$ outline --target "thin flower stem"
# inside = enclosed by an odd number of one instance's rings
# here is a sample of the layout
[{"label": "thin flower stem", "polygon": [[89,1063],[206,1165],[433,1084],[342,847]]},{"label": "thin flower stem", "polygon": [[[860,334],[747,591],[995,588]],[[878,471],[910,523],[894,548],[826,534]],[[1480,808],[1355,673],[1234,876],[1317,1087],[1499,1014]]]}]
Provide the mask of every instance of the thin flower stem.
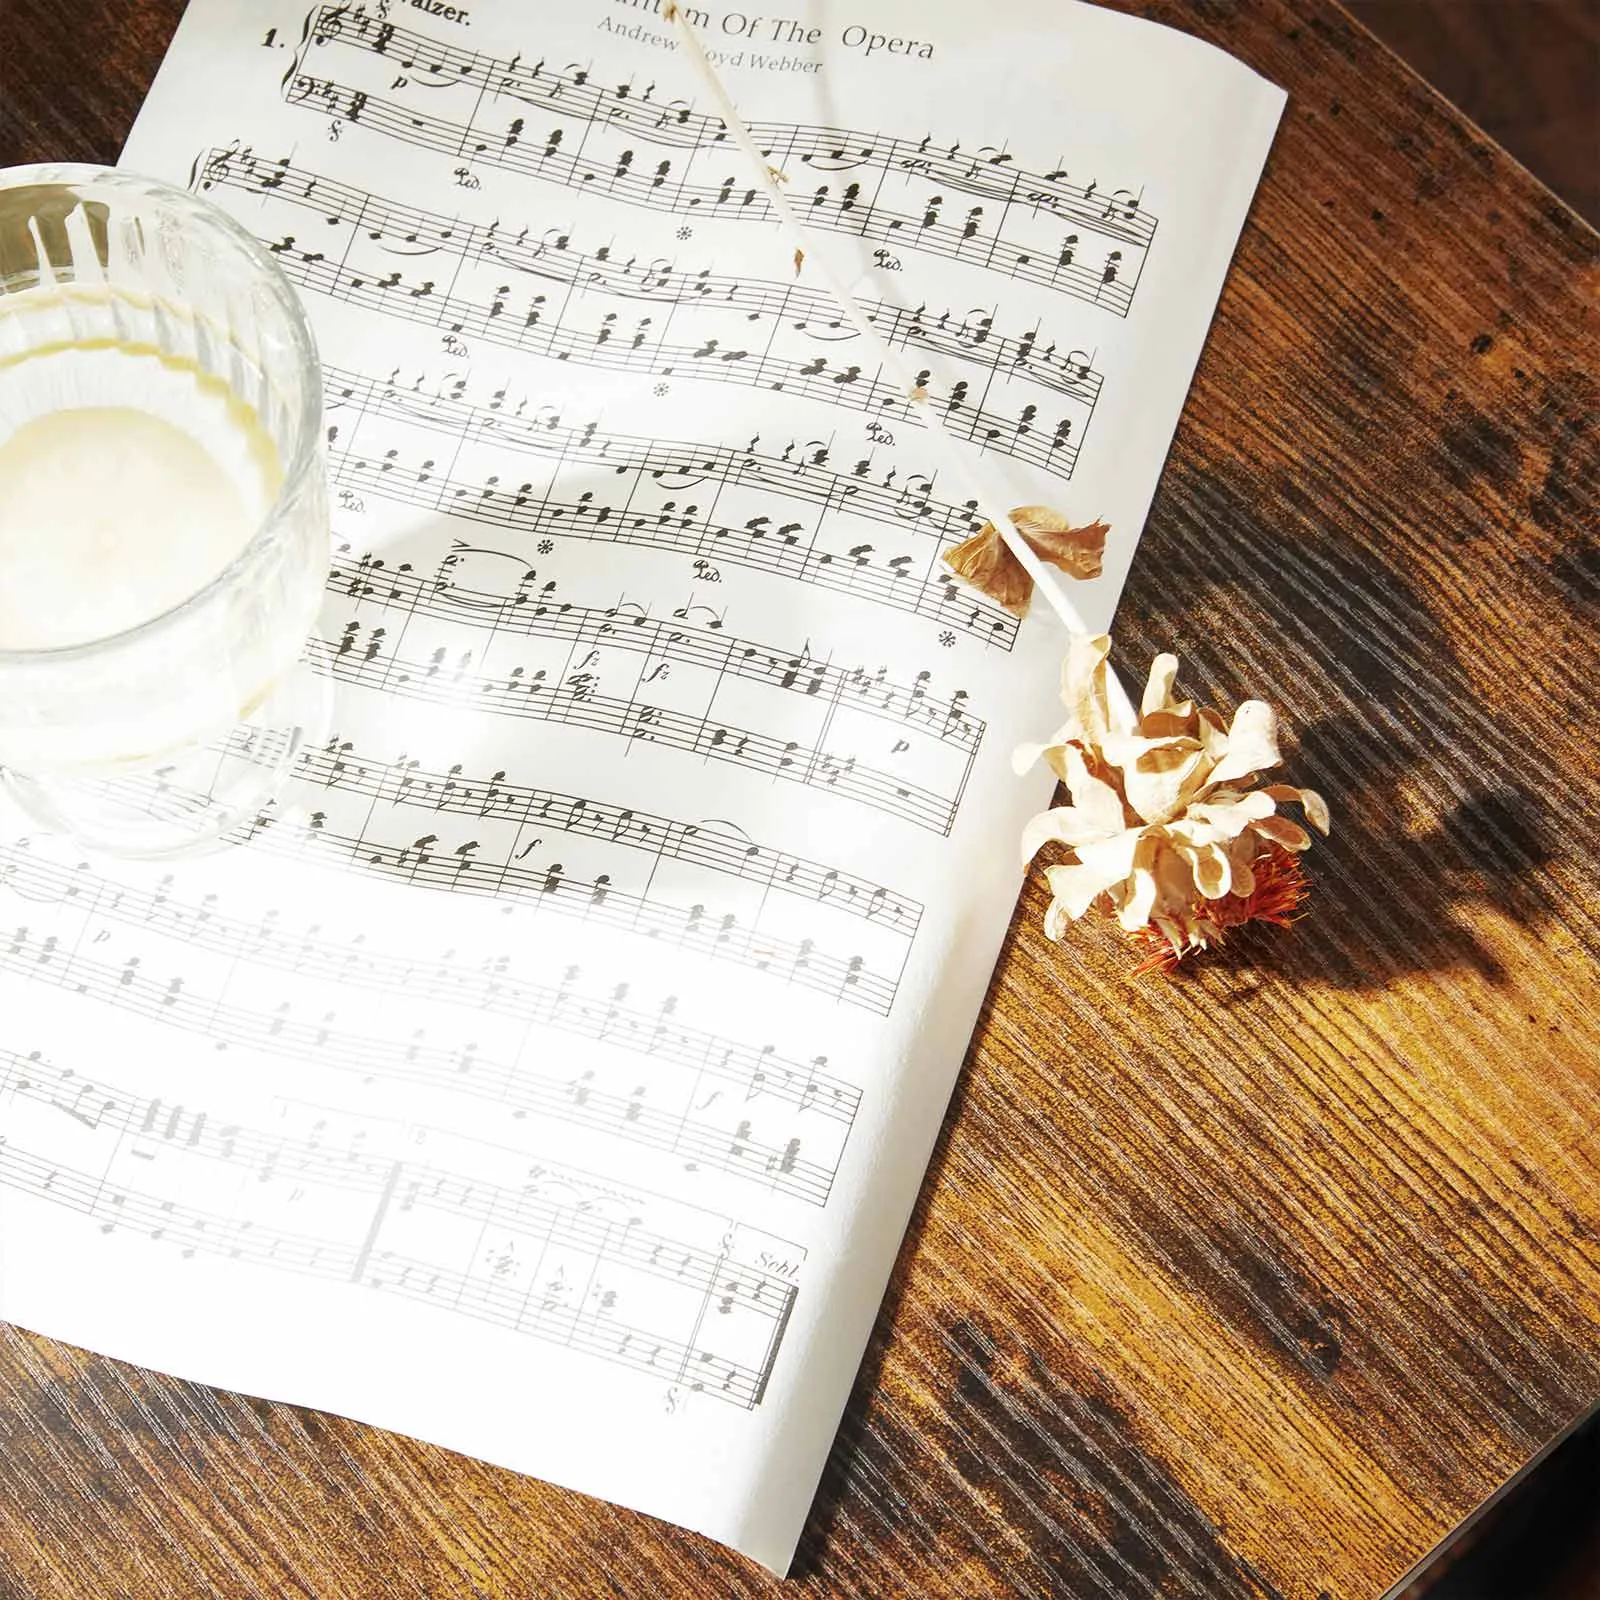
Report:
[{"label": "thin flower stem", "polygon": [[[727,130],[754,169],[769,200],[804,265],[817,273],[848,321],[872,348],[885,370],[945,442],[959,487],[989,520],[1067,629],[1076,635],[1090,632],[1083,618],[1021,534],[979,462],[977,451],[954,433],[930,402],[926,389],[915,384],[895,352],[866,315],[856,297],[831,268],[824,253],[813,248],[813,242],[781,187],[784,177],[769,165],[733,104],[720,77],[676,0],[664,0],[660,14],[673,24],[684,49],[705,85]],[[1132,714],[1121,686],[1112,676],[1112,692]]]}]

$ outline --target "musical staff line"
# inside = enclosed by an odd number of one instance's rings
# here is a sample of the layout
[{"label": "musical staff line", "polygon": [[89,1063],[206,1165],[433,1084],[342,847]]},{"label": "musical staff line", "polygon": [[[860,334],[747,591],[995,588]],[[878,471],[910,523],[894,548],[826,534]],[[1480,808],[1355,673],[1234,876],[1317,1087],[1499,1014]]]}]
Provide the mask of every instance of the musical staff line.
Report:
[{"label": "musical staff line", "polygon": [[0,936],[0,972],[10,972],[205,1038],[303,1062],[315,1059],[331,1070],[438,1089],[503,1105],[515,1118],[533,1116],[599,1130],[609,1136],[687,1160],[692,1167],[716,1170],[818,1206],[825,1205],[837,1170],[837,1157],[822,1162],[803,1155],[798,1137],[778,1146],[752,1135],[752,1119],[737,1115],[731,1128],[698,1115],[691,1086],[672,1110],[650,1105],[648,1084],[627,1095],[597,1087],[592,1069],[564,1081],[490,1058],[469,1044],[453,1050],[338,1030],[327,1016],[316,1022],[299,1022],[283,1006],[265,1013],[196,993],[182,976],[164,981],[144,974],[139,956],[115,965],[63,950],[56,935],[37,938],[24,926]]},{"label": "musical staff line", "polygon": [[431,833],[399,843],[378,842],[366,828],[355,834],[338,832],[318,810],[305,828],[285,833],[275,825],[276,813],[265,813],[240,833],[241,842],[267,837],[268,847],[316,862],[331,852],[390,880],[442,889],[450,893],[516,901],[717,960],[728,961],[885,1016],[891,1012],[905,956],[892,977],[872,969],[862,955],[837,956],[821,948],[813,938],[785,939],[741,923],[734,912],[720,913],[700,902],[688,906],[622,890],[603,872],[590,881],[569,873],[559,861],[524,865],[517,859],[515,839],[502,855],[478,854],[484,847],[475,837],[454,845]]},{"label": "musical staff line", "polygon": [[[770,221],[766,197],[744,177],[721,121],[678,99],[663,105],[627,83],[608,89],[590,83],[587,69],[554,70],[449,46],[371,17],[362,7],[324,6],[311,15],[281,86],[285,102],[466,163],[498,167],[674,214],[712,214],[720,219]],[[978,266],[1066,294],[1126,317],[1158,224],[1134,191],[1075,184],[1063,168],[1040,174],[1022,168],[1006,150],[976,150],[845,129],[754,121],[749,128],[767,160],[796,183],[796,202],[810,225]],[[309,64],[331,46],[342,46],[396,68],[437,104],[439,93],[459,86],[472,96],[471,111],[459,122],[317,74]],[[892,209],[883,194],[889,178],[917,183],[927,196],[907,209]],[[1048,241],[1026,246],[1014,228],[1024,221],[1046,224]],[[592,130],[636,141],[605,152],[588,148]],[[712,181],[693,181],[698,168],[714,161],[726,175]],[[554,119],[544,132],[528,128],[528,111]],[[802,169],[824,180],[808,193],[800,187]],[[509,99],[522,114],[503,117],[498,108]],[[974,206],[949,205],[950,194],[978,201]],[[1100,254],[1090,261],[1084,240],[1097,241]],[[570,141],[566,124],[576,121],[583,132]]]},{"label": "musical staff line", "polygon": [[471,651],[450,662],[442,648],[425,661],[402,657],[389,650],[383,628],[369,630],[363,645],[361,624],[353,621],[346,626],[326,668],[338,681],[421,702],[461,707],[615,735],[754,770],[778,780],[802,784],[890,814],[919,827],[942,834],[949,833],[974,759],[969,750],[951,790],[938,792],[865,765],[854,756],[839,759],[826,750],[827,722],[812,741],[781,739],[711,718],[597,693],[586,684],[555,680],[542,669],[530,674],[520,666],[499,677],[473,673]]},{"label": "musical staff line", "polygon": [[105,1129],[145,1142],[152,1151],[172,1145],[195,1157],[249,1168],[264,1178],[284,1172],[309,1181],[328,1182],[356,1192],[381,1193],[389,1179],[392,1162],[350,1150],[341,1153],[314,1141],[298,1142],[187,1109],[183,1104],[125,1094],[48,1062],[38,1052],[25,1056],[0,1046],[0,1094],[51,1107],[93,1133]]},{"label": "musical staff line", "polygon": [[[895,469],[874,480],[869,460],[857,461],[849,473],[833,471],[827,443],[792,441],[775,454],[757,452],[758,435],[745,448],[601,433],[595,423],[568,427],[555,416],[527,413],[527,399],[510,406],[503,388],[484,406],[464,401],[461,383],[424,393],[419,377],[411,387],[329,367],[326,405],[330,416],[354,410],[356,424],[334,423],[330,467],[340,487],[528,533],[662,549],[779,575],[925,617],[1008,652],[1015,642],[1019,621],[985,596],[961,586],[940,560],[941,549],[968,537],[982,524],[973,509],[932,499],[933,479],[910,475],[897,487]],[[554,464],[603,467],[619,484],[611,499],[587,489],[569,502],[494,474],[471,483],[437,467],[399,468],[399,450],[358,451],[348,441],[367,416],[419,424],[452,440],[456,450],[478,441]],[[900,533],[936,539],[940,547],[913,557],[855,542],[832,551],[819,543],[829,518],[841,513],[868,518]],[[726,523],[715,519],[721,491],[729,487],[754,489],[821,508],[814,527],[766,514]],[[655,509],[633,508],[646,481],[679,494],[707,488],[707,502],[668,500]],[[1074,577],[1098,576],[1100,558],[1087,552]]]},{"label": "musical staff line", "polygon": [[794,439],[775,454],[758,451],[759,434],[743,446],[603,432],[595,421],[569,426],[547,406],[536,406],[530,415],[527,396],[512,405],[506,388],[497,389],[487,404],[465,401],[466,380],[442,381],[425,392],[421,376],[406,386],[395,371],[385,378],[373,378],[349,369],[329,365],[324,369],[329,410],[351,405],[357,412],[425,425],[464,443],[485,443],[550,460],[557,465],[582,464],[674,482],[672,488],[691,488],[704,481],[764,489],[816,505],[826,512],[844,512],[936,540],[941,546],[965,540],[983,524],[972,501],[959,505],[934,499],[935,477],[909,473],[897,488],[898,469],[890,468],[881,480],[874,478],[871,458],[858,459],[847,472],[833,469],[831,441]]},{"label": "musical staff line", "polygon": [[[595,328],[581,331],[542,321],[537,305],[520,308],[521,320],[505,316],[508,301],[497,294],[486,303],[436,293],[426,284],[408,288],[397,272],[380,282],[292,251],[292,240],[267,243],[288,276],[302,287],[346,302],[461,334],[488,338],[491,342],[599,370],[637,370],[657,378],[686,378],[808,398],[921,428],[928,426],[896,380],[875,369],[870,375],[854,362],[830,365],[827,356],[773,357],[740,347],[724,348],[716,337],[694,345],[668,345],[643,326],[619,330],[613,343],[614,313],[599,317]],[[983,447],[1070,478],[1079,452],[1073,416],[1042,423],[1037,403],[1022,403],[1014,418],[969,405],[970,387],[964,379],[932,400],[955,433]]]},{"label": "musical staff line", "polygon": [[340,1250],[328,1241],[301,1234],[257,1231],[222,1214],[206,1212],[131,1189],[108,1190],[104,1179],[36,1156],[16,1145],[10,1135],[0,1135],[0,1185],[94,1218],[105,1219],[101,1231],[109,1234],[122,1225],[144,1232],[153,1240],[168,1238],[183,1245],[186,1257],[202,1251],[261,1265],[276,1266],[305,1275],[345,1280],[357,1256],[353,1249]]},{"label": "musical staff line", "polygon": [[[12,1132],[0,1137],[0,1185],[99,1221],[104,1234],[127,1229],[178,1246],[186,1259],[202,1253],[399,1294],[643,1372],[678,1381],[747,1409],[759,1402],[798,1290],[793,1283],[729,1252],[738,1223],[715,1250],[647,1227],[650,1198],[597,1194],[558,1200],[553,1193],[576,1194],[567,1173],[535,1167],[520,1188],[444,1172],[421,1162],[332,1153],[317,1143],[214,1122],[207,1113],[102,1088],[43,1059],[0,1048],[0,1093],[69,1118],[91,1155],[104,1153],[99,1174],[23,1147]],[[190,1204],[126,1182],[122,1169],[141,1159],[151,1180],[195,1160],[251,1170],[254,1180],[227,1212]],[[288,1229],[281,1218],[312,1188],[375,1198],[370,1210],[338,1232],[319,1237]],[[560,1267],[540,1284],[516,1280],[516,1244],[537,1246],[536,1261],[576,1257],[587,1266],[586,1292],[576,1293]],[[718,1320],[743,1316],[737,1344],[763,1353],[758,1362],[731,1360]],[[458,1245],[492,1228],[505,1243],[486,1263]],[[254,1197],[291,1175],[294,1188],[276,1210]],[[413,1223],[431,1213],[445,1224],[444,1232],[418,1230]],[[625,1322],[636,1304],[644,1319]]]},{"label": "musical staff line", "polygon": [[331,791],[360,795],[381,804],[413,806],[439,814],[503,820],[550,831],[594,837],[645,854],[656,861],[677,860],[756,883],[766,890],[791,894],[882,926],[910,941],[920,924],[922,905],[880,885],[832,867],[760,846],[732,824],[716,821],[689,823],[553,790],[510,783],[502,770],[484,779],[465,775],[459,763],[446,771],[429,770],[405,755],[387,763],[359,755],[350,742],[332,737],[323,748],[307,750],[294,770],[297,780]]},{"label": "musical staff line", "polygon": [[569,967],[560,986],[543,985],[511,975],[506,957],[475,968],[445,960],[418,961],[372,950],[363,936],[337,941],[319,938],[315,928],[297,935],[280,927],[272,916],[256,924],[219,914],[210,903],[197,905],[174,900],[165,884],[149,894],[111,882],[82,865],[67,870],[16,848],[0,845],[0,888],[32,903],[75,906],[85,916],[175,936],[189,947],[293,975],[313,975],[347,986],[461,1007],[555,1030],[687,1070],[696,1077],[732,1085],[744,1104],[767,1096],[851,1127],[861,1099],[858,1087],[826,1071],[826,1056],[804,1065],[781,1056],[774,1045],[749,1046],[680,1022],[673,997],[654,1015],[625,1006],[626,982],[603,997],[575,990],[579,968]]},{"label": "musical staff line", "polygon": [[[495,262],[516,273],[570,291],[600,293],[661,308],[705,307],[739,313],[746,324],[772,320],[846,349],[860,338],[828,295],[791,283],[689,270],[670,258],[623,257],[607,244],[590,253],[574,247],[568,233],[554,227],[530,239],[531,229],[502,229],[498,221],[483,225],[399,203],[290,164],[288,156],[271,161],[250,150],[213,149],[200,159],[199,188],[227,187],[309,213],[327,226],[348,225],[360,238],[403,261]],[[1021,377],[1092,410],[1104,383],[1089,353],[1047,340],[1037,326],[1014,337],[994,331],[994,308],[958,312],[922,304],[911,308],[863,299],[861,309],[892,347],[926,349],[998,378]],[[269,247],[300,262],[322,264],[328,252],[291,249],[298,241],[292,236]],[[487,332],[508,308],[502,297],[499,308],[476,329],[427,317],[454,332]],[[828,384],[793,385],[794,391],[838,398]],[[550,314],[543,296],[528,301],[542,327]],[[512,345],[525,344],[513,323],[503,338]],[[438,280],[423,280],[431,285],[424,296],[432,303]],[[707,352],[723,362],[733,359],[729,351]],[[408,290],[397,274],[389,287]],[[558,344],[542,352],[560,354]],[[718,382],[730,376],[719,367]],[[495,293],[510,295],[509,284]]]},{"label": "musical staff line", "polygon": [[901,726],[920,727],[936,739],[967,753],[977,750],[987,726],[965,709],[966,691],[957,689],[946,699],[928,693],[931,672],[922,671],[911,685],[897,684],[861,665],[847,668],[720,631],[720,624],[699,629],[678,618],[658,619],[619,607],[592,607],[559,600],[554,582],[533,590],[528,572],[510,594],[473,587],[456,576],[462,558],[474,554],[518,562],[514,552],[480,550],[457,541],[432,577],[390,566],[370,555],[352,563],[338,556],[331,566],[329,589],[344,597],[414,616],[432,616],[491,634],[555,640],[569,647],[569,659],[585,649],[617,649],[655,661],[695,667],[806,697],[849,706],[863,714]]},{"label": "musical staff line", "polygon": [[[378,1252],[365,1281],[372,1288],[385,1289],[424,1304],[441,1305],[646,1375],[655,1376],[749,1410],[760,1404],[769,1378],[784,1324],[773,1317],[774,1334],[767,1340],[765,1359],[759,1364],[726,1361],[697,1346],[693,1337],[697,1324],[690,1324],[690,1337],[681,1340],[659,1337],[654,1331],[624,1325],[593,1312],[564,1307],[556,1292],[534,1299],[523,1289],[506,1289],[493,1279],[437,1270],[429,1261],[387,1249]],[[716,1294],[707,1290],[702,1297],[701,1315]]]}]

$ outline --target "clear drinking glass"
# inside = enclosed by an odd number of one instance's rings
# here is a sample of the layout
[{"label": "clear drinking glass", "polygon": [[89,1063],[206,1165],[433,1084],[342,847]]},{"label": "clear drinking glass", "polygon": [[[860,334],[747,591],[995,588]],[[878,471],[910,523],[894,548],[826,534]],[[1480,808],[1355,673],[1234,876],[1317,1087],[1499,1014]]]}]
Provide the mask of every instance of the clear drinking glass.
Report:
[{"label": "clear drinking glass", "polygon": [[60,165],[0,170],[0,782],[33,819],[112,853],[155,856],[205,846],[254,816],[277,791],[303,745],[325,733],[325,681],[310,668],[309,640],[330,560],[319,368],[313,336],[292,287],[260,244],[213,205],[177,188],[104,168]]}]

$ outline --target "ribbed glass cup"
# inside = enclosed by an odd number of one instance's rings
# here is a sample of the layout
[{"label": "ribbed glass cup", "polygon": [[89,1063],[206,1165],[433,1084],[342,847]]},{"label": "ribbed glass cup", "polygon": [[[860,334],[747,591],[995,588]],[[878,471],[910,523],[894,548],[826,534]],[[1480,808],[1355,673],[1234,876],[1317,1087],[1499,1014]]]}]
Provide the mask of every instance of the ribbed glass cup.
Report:
[{"label": "ribbed glass cup", "polygon": [[[180,395],[191,381],[248,442],[256,519],[221,568],[153,614],[133,617],[111,635],[42,648],[0,648],[0,779],[33,820],[115,854],[162,855],[204,847],[253,817],[275,795],[306,742],[325,733],[326,690],[309,663],[311,633],[329,563],[329,542],[320,371],[313,336],[293,289],[264,248],[215,206],[182,190],[116,171],[88,166],[37,166],[0,171],[0,451],[19,402],[47,404],[64,357],[92,376],[104,360],[172,382]],[[110,557],[71,574],[73,585],[122,585],[120,595],[84,589],[85,600],[127,600],[140,559],[158,557],[159,520],[132,514],[116,524]],[[0,580],[27,609],[25,553],[9,563],[0,544]]]}]

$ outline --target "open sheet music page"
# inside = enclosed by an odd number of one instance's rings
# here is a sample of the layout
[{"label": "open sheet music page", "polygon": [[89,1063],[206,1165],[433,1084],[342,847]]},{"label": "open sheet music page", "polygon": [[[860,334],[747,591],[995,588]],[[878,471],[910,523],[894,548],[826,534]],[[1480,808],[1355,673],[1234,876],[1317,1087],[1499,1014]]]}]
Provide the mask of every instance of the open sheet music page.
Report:
[{"label": "open sheet music page", "polygon": [[[953,581],[939,554],[978,525],[930,433],[782,235],[653,0],[369,0],[365,8],[264,0],[194,0],[125,153],[124,165],[202,190],[269,245],[310,306],[325,364],[336,551],[323,622],[335,731],[239,847],[170,867],[118,865],[0,824],[0,1314],[48,1334],[194,1379],[334,1411],[428,1439],[699,1529],[781,1572],[790,1561],[1016,899],[1019,828],[1050,797],[1049,775],[1014,776],[1012,748],[1055,727],[1063,629],[1041,604],[1023,624]],[[1102,574],[1063,579],[1092,626],[1107,626],[1284,99],[1239,64],[1180,34],[1062,0],[785,2],[771,18],[704,3],[699,31],[824,252],[1014,504],[1112,524]]]}]

